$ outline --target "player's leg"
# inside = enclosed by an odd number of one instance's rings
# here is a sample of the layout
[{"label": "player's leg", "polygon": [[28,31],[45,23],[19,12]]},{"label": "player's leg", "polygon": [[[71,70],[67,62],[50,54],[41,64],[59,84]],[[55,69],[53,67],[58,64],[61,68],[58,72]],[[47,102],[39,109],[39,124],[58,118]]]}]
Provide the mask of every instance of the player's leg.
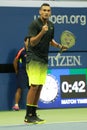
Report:
[{"label": "player's leg", "polygon": [[[34,99],[34,105],[37,105],[38,106],[37,104],[38,104],[39,99],[40,95],[43,85],[45,83],[46,80],[46,75],[47,75],[47,64],[44,64],[44,63],[39,63],[39,65],[38,65],[39,67],[37,67],[37,74],[39,72],[40,73],[39,79],[38,80],[39,80],[39,86],[38,86],[38,90],[37,90],[36,96],[35,96],[35,99]],[[37,110],[37,107],[33,107],[33,116],[35,116],[37,121],[38,121],[38,123],[44,123],[46,121],[42,119],[41,119],[37,116],[37,112],[36,111]],[[39,71],[40,71],[40,72]]]},{"label": "player's leg", "polygon": [[[42,86],[41,83],[42,85],[44,80],[42,80],[42,77],[40,81],[41,74],[41,69],[40,71],[41,66],[42,65],[38,63],[40,62],[34,62],[34,61],[30,63],[29,66],[26,66],[30,68],[28,69],[27,69],[29,80],[29,82],[31,85],[30,89],[27,95],[27,107],[25,119],[25,122],[30,122],[28,121],[33,122],[35,122],[35,123],[39,121],[43,121],[37,117],[36,112],[37,107],[40,94]],[[46,77],[45,75],[44,77]],[[30,119],[31,117],[31,121]],[[32,120],[33,118],[33,121]]]}]

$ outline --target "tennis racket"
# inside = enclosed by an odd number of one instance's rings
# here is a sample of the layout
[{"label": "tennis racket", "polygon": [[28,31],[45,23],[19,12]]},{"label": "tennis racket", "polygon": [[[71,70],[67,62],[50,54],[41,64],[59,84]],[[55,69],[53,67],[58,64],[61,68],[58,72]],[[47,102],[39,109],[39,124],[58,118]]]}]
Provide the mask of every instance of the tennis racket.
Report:
[{"label": "tennis racket", "polygon": [[59,51],[55,58],[57,59],[61,54],[64,50],[65,47],[65,51],[66,50],[74,46],[76,42],[76,38],[75,35],[70,31],[66,30],[64,31],[63,31],[60,37],[60,43],[62,46],[62,50],[61,48],[60,53]]}]

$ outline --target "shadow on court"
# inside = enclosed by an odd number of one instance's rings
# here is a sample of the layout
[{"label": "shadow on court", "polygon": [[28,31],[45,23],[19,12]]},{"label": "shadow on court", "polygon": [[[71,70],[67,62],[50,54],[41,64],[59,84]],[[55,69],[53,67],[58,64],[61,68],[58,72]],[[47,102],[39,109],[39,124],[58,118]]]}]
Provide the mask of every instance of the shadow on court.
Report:
[{"label": "shadow on court", "polygon": [[87,122],[68,122],[66,123],[57,123],[47,124],[43,124],[37,125],[39,124],[35,125],[19,125],[5,126],[0,126],[0,130],[87,130]]}]

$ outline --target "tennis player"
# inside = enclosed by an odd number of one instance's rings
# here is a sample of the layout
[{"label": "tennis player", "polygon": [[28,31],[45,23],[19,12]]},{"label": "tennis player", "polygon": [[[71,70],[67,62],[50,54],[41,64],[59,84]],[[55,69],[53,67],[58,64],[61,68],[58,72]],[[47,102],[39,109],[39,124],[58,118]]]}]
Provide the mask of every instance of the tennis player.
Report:
[{"label": "tennis player", "polygon": [[53,38],[54,38],[54,27],[53,23],[49,21],[49,17],[51,16],[51,8],[49,4],[45,3],[41,5],[39,12],[40,17],[37,19],[33,21],[29,27],[29,35],[28,33],[29,39],[29,48],[28,48],[26,60],[27,60],[26,68],[29,79],[30,90],[28,92],[27,96],[26,109],[26,113],[24,121],[28,123],[42,123],[46,121],[44,120],[39,118],[37,115],[36,111],[38,107],[38,102],[40,95],[41,90],[43,85],[45,82],[47,73],[48,65],[48,58],[49,46],[51,45],[60,49],[62,48],[63,49],[64,47],[56,42],[55,41]]}]

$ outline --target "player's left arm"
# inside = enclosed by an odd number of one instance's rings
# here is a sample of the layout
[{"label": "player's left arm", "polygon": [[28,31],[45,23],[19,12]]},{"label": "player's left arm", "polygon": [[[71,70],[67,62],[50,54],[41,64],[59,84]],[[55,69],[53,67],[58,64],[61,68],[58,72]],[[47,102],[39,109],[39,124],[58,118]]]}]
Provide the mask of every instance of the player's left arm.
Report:
[{"label": "player's left arm", "polygon": [[53,39],[52,40],[50,43],[50,45],[57,48],[62,49],[62,45],[58,43]]},{"label": "player's left arm", "polygon": [[53,39],[52,40],[50,43],[50,45],[54,46],[54,47],[58,48],[63,51],[66,51],[68,48],[67,47],[62,45],[58,43]]}]

